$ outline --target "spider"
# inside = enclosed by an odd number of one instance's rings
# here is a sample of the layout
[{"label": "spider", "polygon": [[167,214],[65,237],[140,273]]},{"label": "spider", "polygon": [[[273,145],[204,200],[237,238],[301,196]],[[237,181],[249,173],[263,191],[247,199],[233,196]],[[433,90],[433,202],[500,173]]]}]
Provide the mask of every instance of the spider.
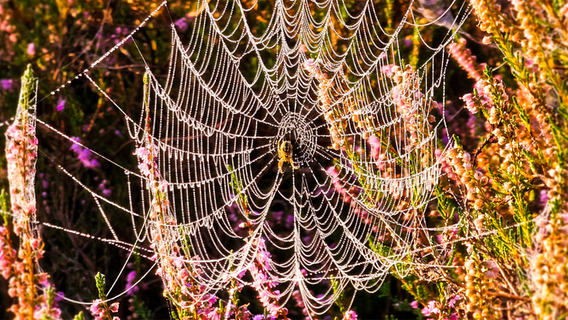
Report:
[{"label": "spider", "polygon": [[282,168],[285,162],[290,163],[291,166],[295,169],[299,169],[299,166],[294,165],[293,159],[292,158],[293,152],[293,148],[291,142],[287,141],[279,141],[278,146],[278,155],[280,159],[278,164],[279,170],[280,173],[284,173],[283,172]]}]

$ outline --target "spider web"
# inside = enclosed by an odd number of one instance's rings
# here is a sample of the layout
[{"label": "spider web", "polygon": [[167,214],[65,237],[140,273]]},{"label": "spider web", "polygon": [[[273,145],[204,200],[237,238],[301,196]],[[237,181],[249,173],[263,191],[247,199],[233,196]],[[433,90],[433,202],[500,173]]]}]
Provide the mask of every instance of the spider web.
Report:
[{"label": "spider web", "polygon": [[[178,250],[175,244],[186,243],[192,249],[183,259],[201,272],[194,280],[207,288],[202,292],[215,292],[227,289],[228,280],[237,278],[254,263],[259,254],[270,253],[267,265],[268,280],[278,283],[275,299],[285,306],[296,287],[312,315],[325,313],[347,287],[373,292],[378,289],[390,270],[405,276],[411,267],[427,263],[418,253],[424,248],[438,246],[430,240],[432,232],[444,231],[426,226],[424,214],[441,173],[439,161],[435,153],[445,121],[443,109],[433,112],[436,96],[444,98],[445,47],[470,11],[465,6],[458,9],[451,29],[437,34],[437,41],[425,41],[422,32],[441,19],[447,26],[449,7],[429,23],[419,24],[411,9],[417,6],[411,1],[395,26],[381,20],[383,5],[369,2],[352,5],[337,1],[315,2],[300,0],[295,2],[276,1],[271,10],[257,11],[259,4],[234,1],[197,3],[198,12],[186,34],[179,34],[172,23],[170,66],[164,82],[146,65],[145,99],[138,118],[128,114],[88,75],[89,71],[132,37],[148,20],[76,78],[85,76],[126,118],[130,135],[139,147],[157,148],[156,175],[167,182],[169,232],[158,234],[150,232],[158,223],[148,217],[154,197],[153,182],[135,169],[113,163],[125,170],[127,181],[140,186],[141,210],[119,206],[90,190],[115,238],[107,241],[130,250],[145,240],[170,243],[169,252],[159,252],[157,264]],[[132,244],[120,241],[101,206],[101,200],[130,215],[137,243]],[[403,37],[413,33],[428,53],[419,66],[407,67]],[[38,119],[47,128],[71,140],[68,136]],[[252,280],[246,276],[239,281],[249,285]],[[152,15],[163,8],[165,1]]]}]

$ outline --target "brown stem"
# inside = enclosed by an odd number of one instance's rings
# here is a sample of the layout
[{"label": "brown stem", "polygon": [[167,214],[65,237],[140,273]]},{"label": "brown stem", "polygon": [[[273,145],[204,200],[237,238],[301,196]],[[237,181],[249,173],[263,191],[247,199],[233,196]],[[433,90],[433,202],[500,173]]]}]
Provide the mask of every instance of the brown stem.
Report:
[{"label": "brown stem", "polygon": [[521,297],[517,295],[510,294],[502,292],[489,292],[486,294],[493,296],[506,298],[515,300],[530,301],[530,298],[526,297]]}]

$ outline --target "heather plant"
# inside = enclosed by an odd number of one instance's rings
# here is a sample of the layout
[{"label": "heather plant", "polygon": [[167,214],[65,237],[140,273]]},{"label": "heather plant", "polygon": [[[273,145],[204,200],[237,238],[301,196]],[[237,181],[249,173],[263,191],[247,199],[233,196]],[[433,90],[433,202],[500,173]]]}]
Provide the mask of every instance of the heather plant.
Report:
[{"label": "heather plant", "polygon": [[[37,81],[29,65],[22,78],[22,87],[19,99],[17,112],[13,123],[6,130],[7,143],[6,148],[6,158],[10,183],[10,209],[8,209],[6,195],[2,194],[3,225],[0,230],[2,250],[2,275],[8,282],[8,295],[17,300],[10,308],[16,319],[60,319],[61,311],[57,308],[54,298],[54,290],[48,279],[49,275],[38,268],[39,259],[43,256],[43,242],[38,233],[36,215],[36,204],[34,183],[36,170],[37,150],[38,141],[35,135],[35,116]],[[12,233],[18,238],[18,242],[12,237]],[[18,243],[18,250],[14,249]]]},{"label": "heather plant", "polygon": [[[402,43],[359,56],[348,39],[354,35],[340,23],[354,20],[365,5],[349,0],[329,22],[331,33],[306,45],[265,43],[266,66],[245,56],[260,49],[248,39],[271,29],[271,3],[243,1],[233,12],[259,12],[239,41],[232,42],[244,25],[216,11],[210,18],[226,26],[206,33],[207,24],[194,19],[214,7],[179,1],[159,4],[145,1],[112,2],[10,1],[0,4],[0,67],[1,120],[8,120],[18,107],[6,130],[4,185],[9,182],[9,198],[3,195],[0,266],[11,315],[18,319],[90,319],[119,319],[169,317],[175,319],[359,319],[413,315],[416,319],[562,319],[568,315],[567,261],[568,229],[566,164],[568,91],[565,82],[568,6],[559,2],[471,0],[472,13],[458,33],[461,9],[421,0],[412,6],[417,16],[411,29],[396,25],[410,3],[388,0],[375,12],[386,34],[397,34]],[[315,124],[326,143],[317,150],[328,158],[318,163],[317,188],[310,191],[305,159],[310,157],[308,146],[300,152],[296,145],[311,134],[310,123],[291,122],[282,114],[273,148],[262,154],[274,153],[271,170],[242,171],[249,163],[230,160],[253,148],[253,141],[271,131],[249,121],[260,118],[268,127],[270,116],[253,107],[238,107],[249,99],[276,104],[282,97],[263,86],[263,80],[279,89],[286,71],[314,91],[306,96]],[[443,93],[436,93],[426,70],[439,62],[421,44],[448,36],[446,51],[452,60],[439,73],[448,73]],[[253,72],[284,61],[270,57],[283,46],[307,59],[286,56],[293,68],[255,78]],[[336,205],[320,217],[303,212],[325,204],[287,197],[295,192],[304,196],[318,194]],[[305,9],[282,6],[293,17],[307,11],[317,24],[325,12],[315,4]],[[328,241],[325,248],[283,263],[287,252],[315,248],[317,239]],[[378,71],[358,87],[354,86],[366,63],[376,57]],[[239,57],[239,69],[213,68],[230,58],[222,55],[220,47]],[[252,77],[251,96],[234,94],[245,87],[226,74]],[[225,184],[222,188],[213,187],[192,198],[186,190],[195,190],[217,179]],[[337,66],[321,52],[337,50],[347,59]],[[391,275],[377,293],[352,297],[357,290],[379,287],[387,272]],[[313,263],[319,274],[302,265],[311,258],[328,254],[334,258]],[[214,117],[226,105],[236,127]],[[275,193],[267,192],[270,172],[283,187]],[[15,79],[29,61],[40,75],[39,85],[28,66],[21,81]],[[45,108],[37,110],[38,124],[49,133],[35,132],[37,96]],[[204,104],[189,111],[163,108],[176,105]],[[377,261],[383,262],[384,272],[364,272]],[[259,199],[277,199],[276,205],[259,209]],[[351,272],[360,272],[352,288],[345,284]],[[105,277],[99,271],[118,279],[107,290]],[[391,38],[374,35],[365,40],[372,44]],[[229,230],[224,238],[211,236],[216,228]],[[204,84],[211,85],[208,91],[183,91]],[[172,119],[188,120],[190,130],[174,123]],[[203,28],[200,40],[192,39],[194,29]],[[61,298],[77,307],[59,308]],[[185,206],[203,210],[183,215]],[[178,177],[196,177],[195,186]],[[224,256],[207,255],[207,250],[224,252]],[[354,245],[355,250],[342,252],[341,246]],[[372,96],[383,109],[372,109]],[[111,292],[126,282],[122,294]],[[212,35],[230,33],[225,41]],[[136,162],[133,172],[122,164]],[[121,267],[112,262],[132,259]],[[314,312],[325,304],[331,306],[323,312]],[[217,241],[231,243],[219,250]],[[291,136],[279,133],[293,127]],[[206,205],[216,208],[208,217]],[[342,228],[330,227],[334,218]],[[244,134],[243,144],[233,138]],[[128,212],[127,219],[115,213]],[[320,226],[322,216],[328,225]]]}]

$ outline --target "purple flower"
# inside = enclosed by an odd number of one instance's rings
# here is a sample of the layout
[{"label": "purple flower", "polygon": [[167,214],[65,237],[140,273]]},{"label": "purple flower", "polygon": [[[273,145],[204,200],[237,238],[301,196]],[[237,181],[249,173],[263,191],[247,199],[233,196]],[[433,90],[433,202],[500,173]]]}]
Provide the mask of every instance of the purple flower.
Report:
[{"label": "purple flower", "polygon": [[59,98],[59,99],[56,109],[57,107],[57,111],[59,112],[63,110],[64,110],[65,106],[65,102],[67,101],[61,98]]},{"label": "purple flower", "polygon": [[127,282],[129,282],[131,283],[135,280],[136,276],[136,271],[131,271],[127,276]]},{"label": "purple flower", "polygon": [[179,30],[183,32],[186,31],[188,26],[187,21],[185,17],[180,18],[182,19],[177,20],[174,24],[175,26],[179,28]]},{"label": "purple flower", "polygon": [[278,212],[274,212],[272,213],[274,220],[276,220],[278,222],[281,220],[283,213],[284,212],[280,211]]},{"label": "purple flower", "polygon": [[410,306],[414,309],[418,308],[418,301],[414,300],[416,301],[412,301],[410,304]]},{"label": "purple flower", "polygon": [[64,292],[61,291],[56,293],[54,298],[55,302],[57,302],[62,301],[65,296]]},{"label": "purple flower", "polygon": [[13,80],[11,79],[2,79],[1,81],[0,79],[0,84],[3,89],[8,91],[12,91],[13,89]]},{"label": "purple flower", "polygon": [[133,284],[136,278],[136,271],[132,271],[127,275],[127,279],[126,289],[128,293],[128,294],[132,294],[138,291],[138,286],[134,287]]},{"label": "purple flower", "polygon": [[104,196],[109,197],[111,195],[112,191],[109,189],[104,189],[102,193],[103,193]]},{"label": "purple flower", "polygon": [[287,228],[291,228],[294,220],[294,216],[292,215],[288,215],[286,219],[286,223],[285,224]]},{"label": "purple flower", "polygon": [[[93,159],[92,160],[93,154],[89,149],[83,149],[79,144],[75,143],[69,148],[77,154],[77,159],[81,161],[85,167],[90,168],[95,168],[99,166],[100,165],[97,160]],[[80,138],[76,137],[72,137],[71,140],[78,142],[80,142]]]}]

